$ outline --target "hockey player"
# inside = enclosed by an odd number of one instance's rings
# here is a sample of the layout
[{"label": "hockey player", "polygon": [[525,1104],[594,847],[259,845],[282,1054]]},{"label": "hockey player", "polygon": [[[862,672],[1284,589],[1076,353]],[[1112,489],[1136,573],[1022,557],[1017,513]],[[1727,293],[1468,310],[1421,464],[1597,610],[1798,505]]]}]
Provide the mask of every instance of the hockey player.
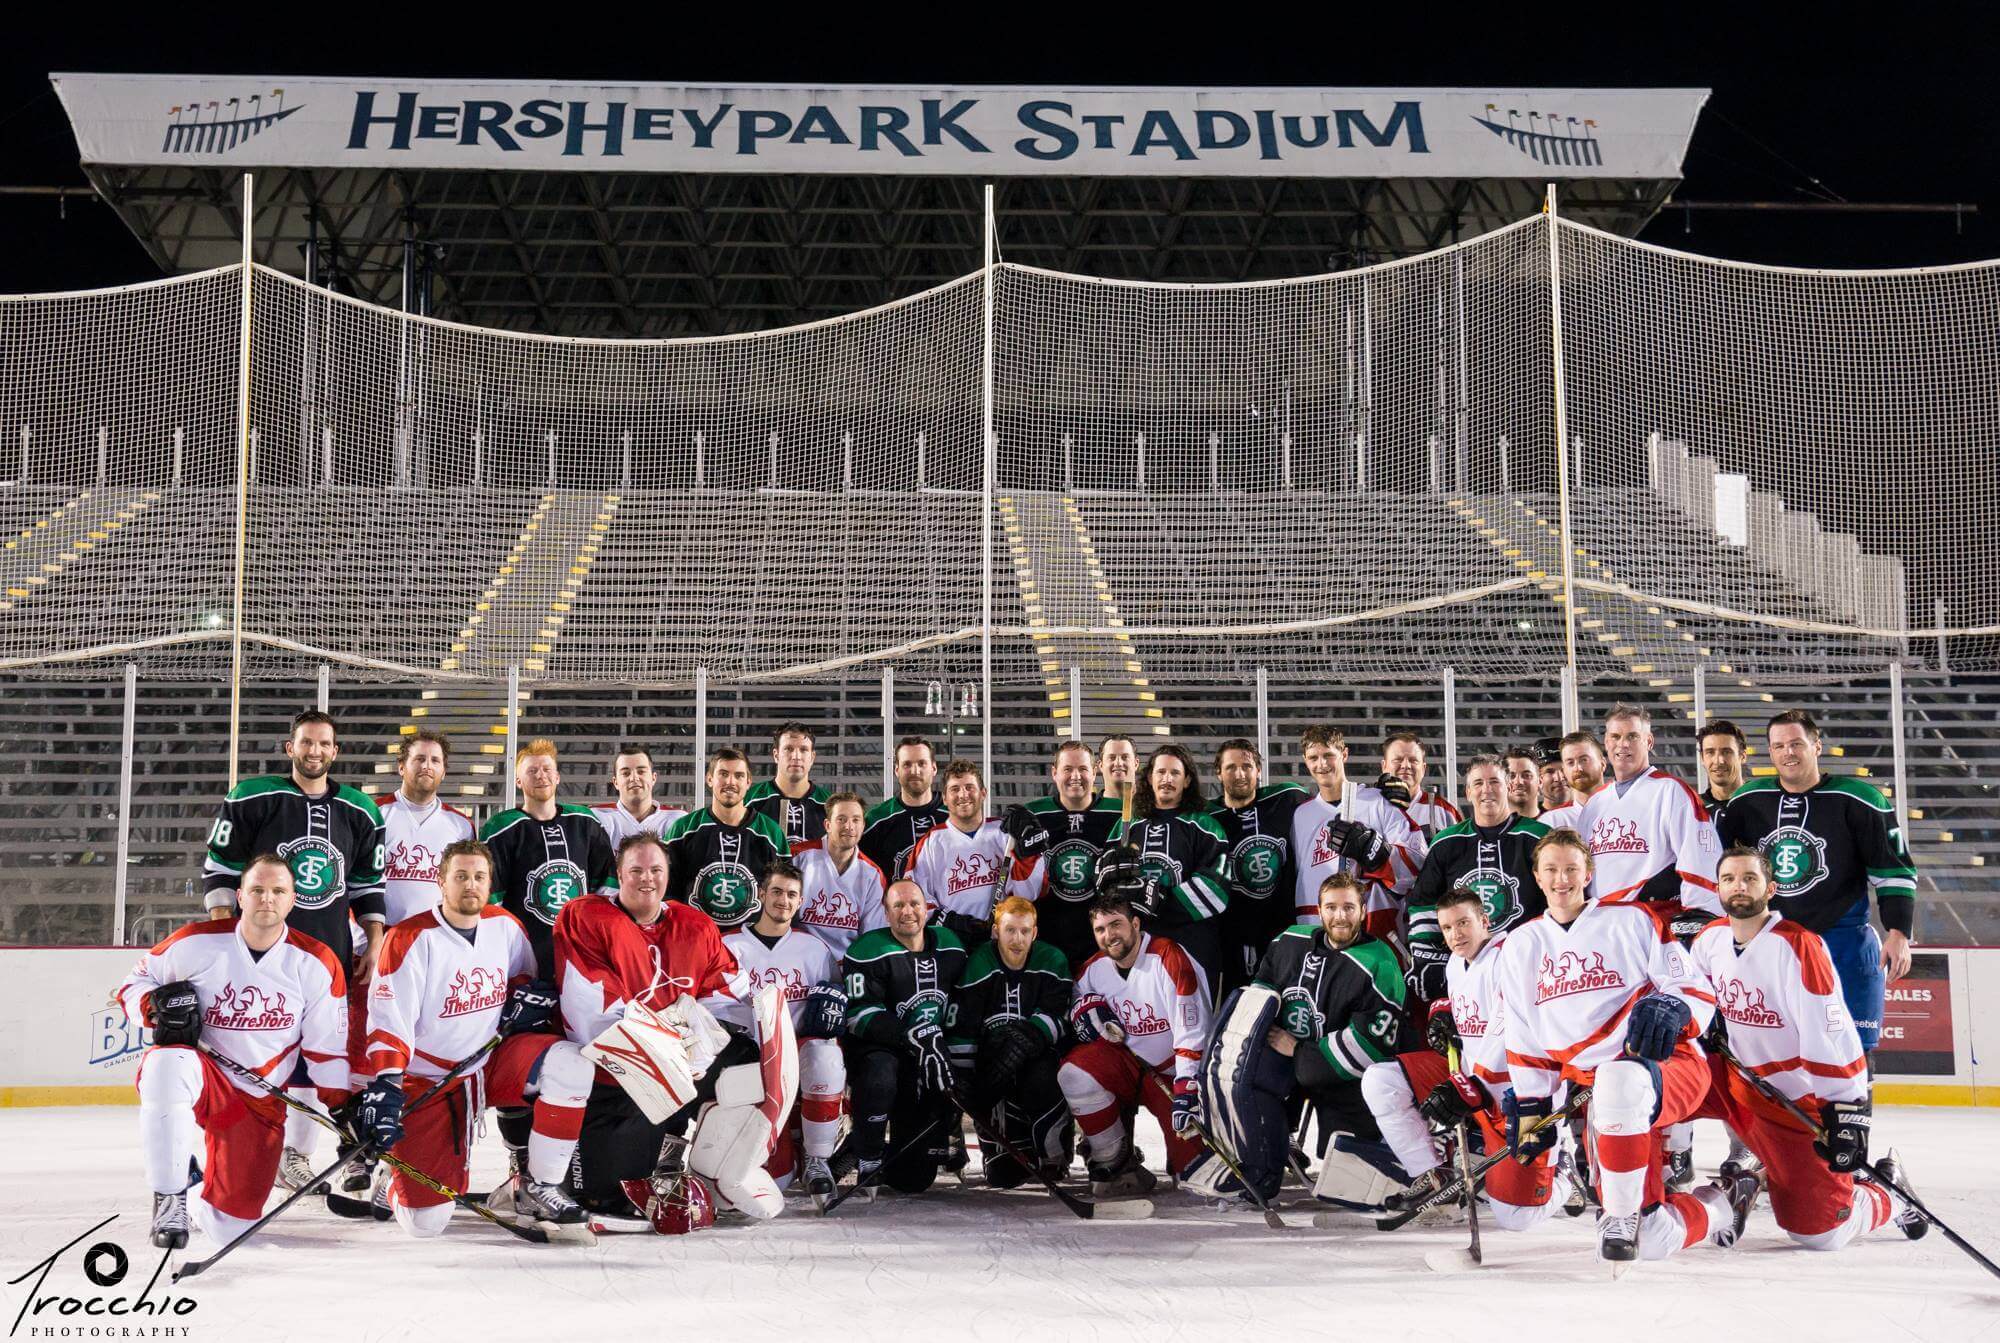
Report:
[{"label": "hockey player", "polygon": [[1293,817],[1312,794],[1296,782],[1262,784],[1263,759],[1253,742],[1238,737],[1224,742],[1217,752],[1217,771],[1223,795],[1208,811],[1225,836],[1232,882],[1229,902],[1221,917],[1223,946],[1218,989],[1224,995],[1247,980],[1272,939],[1292,924],[1294,875],[1290,841]]},{"label": "hockey player", "polygon": [[800,928],[821,938],[837,960],[858,935],[887,925],[882,905],[888,881],[883,872],[858,846],[863,833],[864,809],[859,795],[844,790],[828,796],[826,808],[826,832],[822,840],[805,842],[794,849],[793,858],[803,876],[803,904],[795,921]]},{"label": "hockey player", "polygon": [[[1836,1250],[1868,1231],[1893,1223],[1913,1240],[1925,1234],[1929,1224],[1913,1213],[1896,1214],[1888,1191],[1865,1172],[1872,1109],[1862,1043],[1843,1005],[1834,966],[1820,937],[1771,909],[1771,869],[1765,854],[1737,843],[1724,853],[1718,868],[1718,892],[1727,914],[1696,937],[1690,958],[1715,991],[1720,1029],[1736,1062],[1816,1118],[1822,1137],[1808,1132],[1796,1116],[1760,1092],[1726,1058],[1711,1057],[1712,1085],[1702,1115],[1724,1118],[1762,1162],[1776,1221],[1794,1242],[1815,1250]],[[1899,1177],[1893,1152],[1881,1164],[1892,1177]]]},{"label": "hockey player", "polygon": [[[1909,972],[1915,896],[1915,868],[1895,813],[1878,789],[1856,777],[1826,777],[1820,770],[1821,734],[1809,712],[1793,709],[1774,715],[1767,727],[1767,741],[1778,777],[1750,781],[1731,801],[1717,826],[1720,842],[1756,846],[1770,862],[1775,881],[1772,905],[1789,920],[1821,935],[1840,979],[1844,1001],[1865,1050],[1872,1052],[1879,1040],[1886,985]],[[1885,933],[1879,937],[1869,918],[1869,895],[1873,893]]]},{"label": "hockey player", "polygon": [[659,835],[686,813],[683,809],[659,806],[653,798],[658,776],[649,748],[642,742],[624,742],[617,747],[612,764],[612,781],[617,794],[615,802],[593,806],[593,813],[604,828],[614,853],[628,835],[642,831]]},{"label": "hockey player", "polygon": [[[742,928],[724,936],[723,942],[741,969],[745,994],[720,989],[703,1001],[718,1021],[749,1035],[756,1033],[751,999],[762,989],[775,986],[784,996],[799,1044],[802,1182],[816,1202],[823,1203],[835,1192],[830,1163],[838,1137],[847,1082],[839,1039],[843,1031],[847,998],[838,981],[838,961],[824,941],[794,925],[802,903],[804,880],[800,869],[786,859],[775,859],[760,876],[761,905],[756,916]],[[792,1152],[788,1134],[774,1157],[772,1173],[782,1189],[792,1175]]]},{"label": "hockey player", "polygon": [[1098,890],[1123,893],[1160,936],[1169,937],[1202,967],[1206,982],[1214,982],[1223,962],[1223,940],[1219,918],[1228,903],[1231,878],[1226,840],[1219,824],[1208,814],[1196,765],[1186,749],[1172,744],[1158,748],[1145,762],[1133,800],[1132,817],[1116,834],[1117,847],[1099,865]]},{"label": "hockey player", "polygon": [[1717,838],[1699,798],[1685,783],[1650,764],[1652,734],[1649,714],[1643,707],[1623,702],[1614,705],[1605,720],[1605,743],[1612,779],[1586,802],[1576,828],[1590,843],[1593,856],[1592,897],[1601,901],[1676,901],[1688,912],[1681,931],[1689,934],[1720,911],[1713,886]]},{"label": "hockey player", "polygon": [[422,728],[402,741],[397,768],[403,785],[395,792],[374,798],[384,824],[384,911],[386,924],[391,927],[438,904],[440,855],[452,844],[474,838],[475,827],[469,815],[443,801],[439,794],[448,766],[449,742],[442,733]]},{"label": "hockey player", "polygon": [[1118,803],[1122,819],[1130,819],[1139,773],[1135,744],[1129,736],[1113,735],[1103,739],[1099,744],[1098,763],[1104,795]]},{"label": "hockey player", "polygon": [[518,750],[514,767],[521,806],[496,813],[483,826],[479,837],[493,858],[493,901],[518,918],[536,951],[537,978],[555,978],[551,931],[566,903],[585,894],[608,895],[616,886],[615,856],[603,829],[587,806],[556,802],[560,776],[555,743],[538,737]]},{"label": "hockey player", "polygon": [[1301,753],[1318,791],[1298,808],[1293,821],[1291,852],[1295,868],[1294,921],[1304,924],[1318,920],[1320,886],[1334,871],[1348,871],[1363,878],[1368,890],[1369,932],[1386,937],[1397,928],[1403,900],[1422,865],[1428,847],[1409,819],[1374,787],[1356,787],[1352,816],[1342,815],[1348,752],[1342,732],[1323,724],[1313,724],[1302,735]]},{"label": "hockey player", "polygon": [[[295,883],[288,860],[267,852],[234,868],[232,893],[243,914],[185,925],[144,954],[114,996],[132,1024],[151,1029],[154,1043],[141,1055],[137,1084],[145,1171],[154,1195],[151,1240],[164,1249],[187,1245],[191,1191],[194,1226],[218,1246],[233,1239],[261,1215],[279,1165],[284,1124],[281,1103],[196,1050],[199,1042],[259,1076],[290,1076],[295,1060],[302,1063],[319,1104],[331,1110],[348,1097],[346,984],[341,962],[323,944],[286,924],[295,902]],[[197,1134],[205,1143],[197,1166]]]},{"label": "hockey player", "polygon": [[[453,842],[439,858],[438,904],[395,925],[385,936],[368,1008],[368,1066],[374,1077],[357,1101],[362,1134],[410,1165],[453,1189],[466,1188],[472,1138],[485,1105],[533,1108],[519,1184],[509,1192],[514,1213],[523,1220],[580,1225],[585,1214],[561,1186],[570,1169],[595,1069],[575,1044],[557,1035],[555,986],[535,979],[537,964],[526,931],[512,914],[489,903],[493,866],[486,845],[470,839]],[[441,1234],[455,1207],[447,1197],[397,1171],[388,1184],[388,1203],[402,1229],[419,1238]],[[420,1095],[497,1033],[506,1037],[492,1055],[461,1076],[422,1110],[404,1116],[405,1100]]]},{"label": "hockey player", "polygon": [[[954,758],[944,768],[944,797],[948,812],[947,822],[928,831],[918,842],[909,859],[907,873],[923,889],[934,919],[952,930],[960,943],[969,948],[989,938],[992,907],[1003,897],[1014,870],[1010,840],[999,819],[985,816],[987,792],[978,766],[968,759]],[[1025,878],[1032,867],[1031,860],[1022,859],[1019,874]]]},{"label": "hockey player", "polygon": [[1508,806],[1501,760],[1493,755],[1474,756],[1466,766],[1465,787],[1473,808],[1472,818],[1435,836],[1410,897],[1408,908],[1409,981],[1415,1000],[1428,1003],[1444,997],[1450,955],[1439,932],[1437,906],[1446,895],[1466,884],[1480,893],[1490,933],[1499,934],[1541,914],[1546,906],[1533,874],[1532,853],[1535,844],[1550,831],[1538,822],[1521,818]]},{"label": "hockey player", "polygon": [[1739,726],[1728,720],[1714,720],[1700,728],[1698,735],[1699,752],[1706,782],[1699,796],[1713,824],[1719,826],[1719,819],[1729,800],[1744,781],[1747,740]]},{"label": "hockey player", "polygon": [[933,748],[927,738],[918,735],[899,738],[893,755],[897,793],[866,812],[860,846],[863,853],[891,880],[904,874],[911,852],[925,833],[944,822],[948,811],[933,793],[937,769]]},{"label": "hockey player", "polygon": [[1538,820],[1552,830],[1562,828],[1579,829],[1584,804],[1605,786],[1606,761],[1602,745],[1594,734],[1586,730],[1578,730],[1559,738],[1561,766],[1566,783],[1568,800],[1543,812]]},{"label": "hockey player", "polygon": [[1174,942],[1146,931],[1143,918],[1128,899],[1112,894],[1100,896],[1092,905],[1093,933],[1101,951],[1079,973],[1068,1021],[1077,1044],[1065,1055],[1057,1077],[1066,1102],[1082,1132],[1093,1195],[1100,1198],[1145,1195],[1157,1183],[1133,1145],[1128,1115],[1141,1104],[1153,1114],[1165,1133],[1168,1169],[1180,1176],[1192,1173],[1205,1151],[1192,1129],[1201,1113],[1196,1078],[1210,1024],[1211,1006],[1207,980],[1198,965]]},{"label": "hockey player", "polygon": [[1056,1074],[1068,1039],[1066,1024],[1073,991],[1068,962],[1058,950],[1037,938],[1037,904],[1017,895],[1002,900],[994,909],[992,938],[973,952],[954,997],[954,1014],[948,1047],[973,1108],[972,1118],[982,1138],[985,1183],[998,1188],[1015,1188],[1032,1176],[990,1136],[997,1132],[1024,1155],[1040,1162],[1044,1173],[1054,1180],[1068,1173],[1073,1139],[1072,1124]]},{"label": "hockey player", "polygon": [[1739,1236],[1758,1185],[1753,1176],[1680,1194],[1666,1191],[1660,1170],[1666,1128],[1693,1117],[1708,1090],[1708,1067],[1695,1038],[1713,1014],[1713,993],[1691,966],[1660,908],[1640,902],[1592,900],[1587,896],[1593,863],[1589,847],[1576,832],[1562,828],[1540,839],[1534,854],[1535,874],[1548,902],[1548,912],[1509,933],[1493,973],[1502,1000],[1510,1095],[1501,1098],[1509,1123],[1509,1147],[1530,1159],[1554,1144],[1552,1128],[1524,1138],[1528,1123],[1555,1110],[1562,1086],[1592,1086],[1587,1140],[1599,1204],[1599,1257],[1616,1268],[1637,1258],[1658,1259],[1705,1241],[1728,1246]]},{"label": "hockey player", "polygon": [[[1430,1125],[1449,1131],[1464,1123],[1484,1155],[1505,1150],[1507,1120],[1500,1103],[1508,1088],[1503,1005],[1492,978],[1506,934],[1491,933],[1483,891],[1468,882],[1446,891],[1435,906],[1443,944],[1448,951],[1448,995],[1431,1006],[1427,1035],[1432,1048],[1408,1052],[1367,1068],[1361,1089],[1386,1141],[1411,1179],[1410,1196],[1419,1198],[1435,1193],[1453,1179]],[[1525,1166],[1512,1160],[1494,1165],[1483,1186],[1495,1222],[1505,1230],[1526,1230],[1540,1224],[1570,1197],[1572,1175],[1563,1162],[1552,1171],[1550,1154],[1544,1150]],[[1457,1052],[1455,1067],[1448,1060],[1448,1050]]]},{"label": "hockey player", "polygon": [[[373,974],[373,951],[384,924],[384,833],[381,812],[370,797],[329,777],[339,755],[334,721],[324,713],[309,710],[296,716],[284,749],[292,764],[289,774],[252,777],[230,789],[208,838],[204,902],[214,920],[231,918],[240,872],[252,856],[276,852],[291,868],[295,898],[287,923],[341,957],[350,1001],[350,1019],[365,1016],[366,991]],[[280,1180],[288,1189],[302,1186],[323,1130],[309,1118],[287,1108]],[[309,1101],[312,1092],[302,1062],[295,1062],[287,1077],[298,1099]],[[349,1066],[360,1064],[362,1039],[357,1019],[350,1040]]]},{"label": "hockey player", "polygon": [[1571,796],[1563,758],[1563,737],[1555,736],[1540,738],[1532,749],[1532,755],[1537,764],[1540,786],[1539,806],[1529,819],[1540,819],[1540,813],[1570,804]]},{"label": "hockey player", "polygon": [[1008,810],[1003,822],[1016,859],[1033,863],[1018,888],[1038,906],[1038,943],[1058,951],[1070,967],[1078,967],[1096,951],[1090,932],[1088,905],[1095,895],[1099,859],[1110,849],[1122,815],[1117,799],[1095,796],[1096,762],[1092,750],[1082,741],[1067,740],[1055,747],[1050,770],[1054,793]]},{"label": "hockey player", "polygon": [[751,786],[744,799],[750,811],[768,816],[779,827],[790,847],[824,837],[829,789],[813,783],[810,776],[816,757],[814,733],[802,723],[790,720],[779,727],[773,737],[774,778]]},{"label": "hockey player", "polygon": [[1426,769],[1426,753],[1420,737],[1415,732],[1397,731],[1385,739],[1382,750],[1381,771],[1375,786],[1389,800],[1402,809],[1427,842],[1440,830],[1458,823],[1462,818],[1460,811],[1447,797],[1426,791],[1423,786]]},{"label": "hockey player", "polygon": [[724,929],[736,928],[755,915],[759,899],[759,874],[776,858],[789,856],[789,844],[781,827],[767,814],[750,810],[746,801],[751,779],[747,755],[733,748],[723,747],[711,751],[705,773],[709,804],[688,814],[669,827],[664,837],[671,860],[671,899],[694,905]]},{"label": "hockey player", "polygon": [[1512,814],[1531,820],[1537,819],[1542,809],[1540,802],[1540,761],[1531,748],[1513,746],[1506,749],[1501,756],[1504,771],[1507,806]]},{"label": "hockey player", "polygon": [[[957,1118],[949,1099],[952,1072],[944,1033],[950,1022],[951,996],[961,981],[967,962],[966,949],[949,927],[929,922],[923,887],[908,877],[890,884],[885,901],[888,927],[860,936],[849,948],[842,967],[848,1001],[846,1041],[860,1197],[872,1201],[879,1183],[908,1194],[929,1189],[949,1150],[948,1130]],[[897,1160],[884,1165],[891,1127],[898,1143]]]}]

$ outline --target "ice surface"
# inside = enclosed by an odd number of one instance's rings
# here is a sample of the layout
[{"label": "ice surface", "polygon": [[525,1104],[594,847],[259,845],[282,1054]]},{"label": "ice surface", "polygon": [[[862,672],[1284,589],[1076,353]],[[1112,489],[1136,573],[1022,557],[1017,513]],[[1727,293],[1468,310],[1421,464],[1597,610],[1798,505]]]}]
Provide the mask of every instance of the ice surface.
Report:
[{"label": "ice surface", "polygon": [[[184,1326],[186,1339],[716,1341],[786,1338],[802,1343],[884,1343],[899,1339],[1187,1339],[1213,1343],[1329,1338],[1375,1343],[1393,1339],[1698,1340],[2000,1340],[2000,1284],[1937,1233],[1914,1245],[1886,1228],[1833,1255],[1792,1248],[1761,1207],[1735,1251],[1700,1248],[1607,1282],[1594,1262],[1589,1217],[1514,1236],[1486,1228],[1487,1267],[1447,1276],[1426,1269],[1425,1252],[1463,1245],[1464,1228],[1379,1233],[1369,1228],[1314,1230],[1309,1208],[1284,1213],[1300,1229],[1273,1233],[1253,1212],[1219,1212],[1163,1187],[1154,1221],[1097,1224],[1074,1219],[1039,1190],[990,1192],[973,1179],[915,1198],[886,1195],[872,1207],[851,1201],[823,1220],[801,1199],[770,1225],[728,1224],[692,1237],[603,1237],[594,1249],[525,1246],[462,1213],[441,1239],[415,1243],[392,1225],[343,1221],[306,1202],[185,1289],[154,1287],[198,1302],[191,1316],[88,1321],[47,1312],[22,1320],[14,1337],[140,1337],[77,1330]],[[131,1108],[0,1110],[0,1278],[14,1279],[108,1215],[118,1219],[55,1264],[40,1295],[137,1292],[159,1257],[144,1241],[148,1210]],[[1885,1107],[1876,1115],[1875,1154],[1898,1147],[1919,1195],[1974,1243],[2000,1257],[2000,1112]],[[115,1240],[131,1254],[131,1275],[118,1290],[91,1286],[79,1256],[95,1240]],[[1725,1150],[1719,1125],[1698,1126],[1697,1161],[1705,1176]],[[497,1181],[504,1160],[492,1134],[475,1156],[475,1183]],[[32,1278],[0,1288],[8,1323],[22,1310]],[[1140,1138],[1157,1159],[1157,1132]]]}]

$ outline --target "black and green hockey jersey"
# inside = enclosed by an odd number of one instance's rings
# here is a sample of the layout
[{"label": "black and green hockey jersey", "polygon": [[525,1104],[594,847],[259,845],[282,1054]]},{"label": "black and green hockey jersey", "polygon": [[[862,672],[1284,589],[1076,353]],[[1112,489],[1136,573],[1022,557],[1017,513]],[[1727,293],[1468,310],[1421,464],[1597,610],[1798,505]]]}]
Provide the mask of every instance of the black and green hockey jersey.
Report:
[{"label": "black and green hockey jersey", "polygon": [[902,945],[888,929],[872,930],[851,943],[841,966],[847,996],[847,1033],[856,1039],[885,1048],[905,1049],[908,1030],[921,1021],[933,1021],[949,1035],[955,1022],[954,993],[962,979],[968,960],[966,948],[950,930],[935,924],[925,926],[923,948],[915,952]]},{"label": "black and green hockey jersey", "polygon": [[1390,945],[1366,933],[1349,947],[1334,950],[1321,927],[1295,924],[1274,941],[1259,964],[1253,982],[1276,991],[1281,997],[1276,1025],[1313,1049],[1338,1081],[1357,1081],[1369,1066],[1417,1046],[1404,1014],[1405,986],[1402,968]]},{"label": "black and green hockey jersey", "polygon": [[1097,952],[1090,925],[1089,903],[1095,896],[1098,859],[1111,847],[1122,818],[1122,807],[1116,799],[1100,798],[1083,811],[1068,811],[1053,794],[1028,802],[1025,807],[1049,832],[1052,842],[1038,858],[1028,880],[1036,893],[1039,941],[1053,946],[1075,969]]},{"label": "black and green hockey jersey", "polygon": [[228,792],[209,835],[203,872],[206,892],[235,892],[247,864],[261,854],[274,853],[286,861],[294,880],[296,902],[287,926],[323,942],[345,966],[351,958],[350,910],[356,919],[384,917],[384,822],[378,807],[365,793],[327,778],[324,792],[309,797],[288,774],[246,778]]},{"label": "black and green hockey jersey", "polygon": [[589,806],[558,803],[554,817],[543,821],[518,808],[498,812],[483,825],[479,837],[493,853],[493,879],[490,903],[500,905],[517,918],[528,933],[542,978],[556,977],[551,945],[553,926],[563,906],[583,894],[616,894],[615,856],[606,832]]},{"label": "black and green hockey jersey", "polygon": [[763,781],[753,785],[746,794],[745,803],[749,810],[769,817],[778,825],[790,847],[824,838],[827,802],[832,793],[823,786],[809,785],[806,795],[798,799],[787,798],[773,781]]},{"label": "black and green hockey jersey", "polygon": [[790,847],[779,824],[767,814],[747,810],[741,824],[725,823],[706,806],[677,819],[663,836],[669,853],[669,898],[688,903],[708,914],[721,928],[736,928],[755,915],[761,904],[760,885],[763,871],[774,858],[790,856]]},{"label": "black and green hockey jersey", "polygon": [[1450,957],[1439,930],[1436,904],[1444,895],[1465,881],[1478,887],[1493,936],[1545,912],[1547,902],[1533,874],[1532,852],[1536,843],[1551,830],[1539,822],[1510,814],[1499,826],[1481,827],[1469,818],[1436,834],[1407,901],[1410,988],[1421,1001],[1432,1001],[1447,996],[1446,971]]},{"label": "black and green hockey jersey", "polygon": [[1182,809],[1156,812],[1124,823],[1114,834],[1114,842],[1136,848],[1143,874],[1158,879],[1168,894],[1162,908],[1149,923],[1149,930],[1172,936],[1171,929],[1219,915],[1230,899],[1231,873],[1226,836],[1218,822],[1204,811]]},{"label": "black and green hockey jersey", "polygon": [[1915,868],[1893,807],[1877,788],[1855,777],[1826,777],[1805,793],[1789,793],[1776,778],[1755,779],[1739,788],[1715,825],[1722,849],[1739,842],[1758,848],[1771,863],[1775,879],[1772,908],[1815,933],[1868,920],[1868,893],[1874,892],[1884,929],[1911,934],[1914,922]]},{"label": "black and green hockey jersey", "polygon": [[1000,954],[998,944],[988,941],[972,952],[955,994],[955,1018],[948,1043],[955,1060],[974,1063],[984,1032],[991,1026],[1012,1021],[1022,1022],[1042,1036],[1049,1050],[1064,1042],[1067,1015],[1073,993],[1073,981],[1066,958],[1057,948],[1038,938],[1020,969],[1008,968]]},{"label": "black and green hockey jersey", "polygon": [[920,839],[933,828],[947,823],[948,809],[934,797],[930,803],[912,806],[893,796],[866,811],[859,849],[884,872],[886,880],[894,880],[904,874],[911,855]]},{"label": "black and green hockey jersey", "polygon": [[1296,879],[1290,851],[1290,834],[1295,810],[1314,794],[1296,782],[1261,785],[1248,805],[1236,808],[1219,800],[1211,804],[1207,813],[1221,827],[1229,853],[1232,897],[1263,901],[1277,896],[1291,902]]}]

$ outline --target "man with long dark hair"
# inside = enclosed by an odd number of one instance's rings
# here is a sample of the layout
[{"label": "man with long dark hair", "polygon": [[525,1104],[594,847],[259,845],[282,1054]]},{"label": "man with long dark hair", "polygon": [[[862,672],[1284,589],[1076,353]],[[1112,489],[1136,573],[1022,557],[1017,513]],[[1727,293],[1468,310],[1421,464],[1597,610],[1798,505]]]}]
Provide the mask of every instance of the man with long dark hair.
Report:
[{"label": "man with long dark hair", "polygon": [[1134,787],[1132,819],[1116,831],[1117,846],[1098,864],[1098,891],[1125,896],[1156,931],[1175,940],[1202,968],[1210,984],[1216,981],[1222,962],[1222,936],[1217,918],[1228,904],[1231,875],[1227,839],[1219,823],[1208,814],[1197,765],[1187,749],[1170,743],[1155,750],[1144,764]]}]

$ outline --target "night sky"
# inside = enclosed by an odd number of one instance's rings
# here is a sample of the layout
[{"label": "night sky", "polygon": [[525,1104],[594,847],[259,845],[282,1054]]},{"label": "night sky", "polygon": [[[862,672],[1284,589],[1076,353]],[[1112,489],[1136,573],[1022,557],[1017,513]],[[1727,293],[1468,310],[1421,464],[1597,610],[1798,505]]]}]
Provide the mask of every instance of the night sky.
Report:
[{"label": "night sky", "polygon": [[[736,22],[695,18],[687,7],[633,28],[602,7],[585,7],[569,31],[466,15],[428,29],[412,19],[309,8],[293,32],[276,7],[258,7],[217,35],[191,34],[185,25],[78,26],[74,37],[15,43],[0,64],[0,183],[82,186],[74,140],[46,76],[52,71],[356,75],[746,82],[1380,86],[1708,87],[1715,91],[1699,121],[1679,196],[1690,199],[1966,202],[1981,210],[1957,229],[1951,216],[1741,215],[1663,214],[1641,236],[1662,244],[1737,259],[1829,267],[1933,264],[2000,257],[2000,112],[1982,15],[1955,24],[1941,7],[1872,8],[1851,21],[1822,6],[1790,25],[1771,21],[1776,7],[1743,7],[1709,27],[1688,21],[1689,6],[1621,13],[1619,7],[1493,4],[1475,12],[1505,19],[1504,27],[1458,26],[1448,10],[1422,7],[1401,29],[1334,8],[1340,22],[1314,26],[1218,9],[1199,34],[1179,22],[1092,32],[1066,11],[980,7],[963,13],[985,29],[976,41],[934,8],[902,21],[881,10],[821,10],[811,22],[778,21],[777,12],[744,5]],[[158,271],[107,208],[93,202],[0,197],[0,293],[77,288],[154,278]],[[1616,33],[1630,22],[1654,31]]]}]

